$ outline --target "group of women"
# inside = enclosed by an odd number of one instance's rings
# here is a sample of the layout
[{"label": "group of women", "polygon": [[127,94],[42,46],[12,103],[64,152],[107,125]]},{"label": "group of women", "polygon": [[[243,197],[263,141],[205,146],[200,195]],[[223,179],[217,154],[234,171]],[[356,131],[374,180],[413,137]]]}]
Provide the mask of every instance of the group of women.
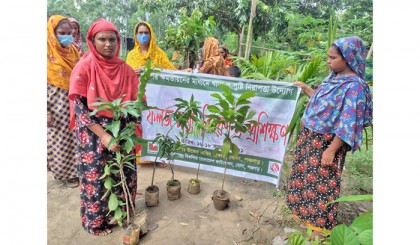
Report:
[{"label": "group of women", "polygon": [[[134,27],[135,47],[129,53],[126,62],[118,57],[121,39],[117,28],[109,21],[102,19],[95,21],[88,30],[86,40],[89,50],[84,54],[81,41],[80,28],[77,20],[54,14],[48,21],[47,81],[48,85],[47,110],[48,140],[48,167],[53,173],[55,179],[66,181],[69,186],[77,186],[80,181],[81,213],[82,226],[88,233],[101,236],[109,234],[114,223],[108,215],[107,200],[100,200],[105,192],[104,184],[99,178],[103,173],[106,160],[112,157],[119,148],[118,143],[108,146],[113,136],[103,128],[111,122],[113,116],[105,112],[93,116],[89,114],[96,108],[92,103],[99,97],[111,101],[126,95],[123,100],[136,100],[138,77],[146,61],[152,57],[152,66],[172,70],[176,68],[169,60],[162,49],[157,46],[152,27],[146,22],[140,22]],[[310,98],[308,105],[303,118],[288,188],[287,203],[295,216],[315,230],[314,234],[324,229],[330,229],[336,225],[336,205],[325,206],[326,202],[333,200],[340,194],[340,177],[347,151],[354,151],[360,147],[363,127],[370,125],[372,118],[372,103],[369,88],[364,81],[364,73],[366,50],[361,40],[356,37],[338,39],[328,52],[328,62],[331,73],[315,91],[302,82],[295,82]],[[210,37],[205,40],[203,47],[203,62],[198,72],[224,76],[226,67],[230,65],[220,48],[218,40]],[[137,176],[135,170],[128,170],[127,174],[129,186],[134,199],[136,194]],[[130,122],[140,123],[138,118],[132,118]],[[124,201],[123,192],[117,192]]]}]

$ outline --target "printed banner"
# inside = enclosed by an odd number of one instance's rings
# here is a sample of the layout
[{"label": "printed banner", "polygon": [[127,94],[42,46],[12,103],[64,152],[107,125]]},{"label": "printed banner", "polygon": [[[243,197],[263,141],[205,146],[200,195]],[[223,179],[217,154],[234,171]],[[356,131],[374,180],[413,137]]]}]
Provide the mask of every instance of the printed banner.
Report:
[{"label": "printed banner", "polygon": [[[207,109],[208,105],[216,103],[216,99],[210,96],[210,94],[223,91],[218,87],[221,83],[230,86],[235,95],[239,96],[246,91],[255,91],[257,95],[251,99],[251,108],[257,112],[254,118],[260,125],[253,128],[232,141],[241,149],[238,157],[229,156],[226,174],[273,183],[278,186],[287,143],[286,131],[293,115],[300,90],[300,88],[285,82],[273,81],[261,81],[204,74],[195,74],[183,72],[164,70],[158,73],[153,73],[146,89],[147,104],[158,108],[144,111],[142,116],[143,138],[148,141],[148,145],[142,148],[141,161],[154,161],[159,150],[157,145],[151,144],[157,133],[166,134],[174,122],[163,118],[175,109],[170,107],[176,103],[175,98],[181,98],[188,101],[193,93],[195,100],[199,101],[204,115],[211,114]],[[223,173],[225,160],[220,153],[212,156],[212,152],[217,145],[222,145],[223,135],[207,134],[203,139],[199,132],[193,128],[193,132],[184,143],[187,147],[176,154],[175,165],[197,168],[200,162],[200,169],[216,172]],[[175,125],[170,136],[178,133],[180,129]]]}]

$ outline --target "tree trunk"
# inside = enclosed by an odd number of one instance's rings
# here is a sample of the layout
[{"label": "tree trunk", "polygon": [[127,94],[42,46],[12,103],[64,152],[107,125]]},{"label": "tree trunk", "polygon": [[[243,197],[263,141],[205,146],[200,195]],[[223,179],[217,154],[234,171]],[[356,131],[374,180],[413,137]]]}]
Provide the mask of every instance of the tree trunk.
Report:
[{"label": "tree trunk", "polygon": [[257,2],[259,0],[252,0],[251,11],[249,23],[248,27],[247,40],[245,54],[245,58],[248,59],[249,59],[251,47],[252,39],[252,35],[253,27],[252,23],[254,18],[256,14],[256,10]]},{"label": "tree trunk", "polygon": [[368,59],[372,56],[373,50],[373,41],[368,52],[366,59]]},{"label": "tree trunk", "polygon": [[245,26],[243,26],[241,32],[239,36],[238,47],[238,55],[239,57],[243,57],[242,54],[242,45],[244,37],[245,30]]}]

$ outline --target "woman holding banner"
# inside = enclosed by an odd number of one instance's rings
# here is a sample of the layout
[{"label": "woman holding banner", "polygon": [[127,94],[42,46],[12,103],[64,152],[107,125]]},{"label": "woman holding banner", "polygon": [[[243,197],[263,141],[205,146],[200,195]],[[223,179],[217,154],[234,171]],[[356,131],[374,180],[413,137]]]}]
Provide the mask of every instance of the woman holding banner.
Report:
[{"label": "woman holding banner", "polygon": [[339,197],[341,176],[347,151],[355,151],[361,146],[363,128],[372,124],[372,102],[370,90],[364,79],[366,60],[366,48],[362,41],[359,37],[347,37],[336,40],[328,50],[328,64],[331,72],[325,80],[316,90],[312,90],[309,86],[302,82],[295,82],[294,85],[299,86],[310,98],[302,119],[302,125],[296,147],[293,165],[291,169],[287,195],[287,204],[295,217],[302,221],[313,230],[311,240],[320,235],[325,230],[330,231],[337,223],[336,219],[337,203],[327,205],[327,203],[333,201]]},{"label": "woman holding banner", "polygon": [[155,36],[152,27],[149,23],[144,21],[140,21],[134,28],[134,35],[135,45],[133,49],[128,53],[127,58],[127,64],[133,68],[137,74],[140,74],[146,62],[149,58],[152,58],[152,67],[160,68],[170,70],[176,70],[176,67],[170,62],[165,53],[161,48],[157,46]]}]

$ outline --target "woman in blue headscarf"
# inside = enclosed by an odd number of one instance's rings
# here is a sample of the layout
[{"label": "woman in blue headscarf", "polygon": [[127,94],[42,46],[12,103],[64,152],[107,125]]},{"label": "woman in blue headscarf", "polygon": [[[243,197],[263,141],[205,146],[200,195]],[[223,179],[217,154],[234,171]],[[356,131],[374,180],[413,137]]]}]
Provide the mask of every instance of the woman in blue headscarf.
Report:
[{"label": "woman in blue headscarf", "polygon": [[325,230],[330,231],[337,223],[336,218],[337,204],[325,205],[339,197],[341,176],[347,151],[355,151],[361,146],[363,128],[372,125],[372,100],[369,87],[364,80],[366,61],[366,48],[361,39],[355,36],[338,39],[332,44],[328,51],[328,65],[331,72],[315,91],[303,82],[295,82],[294,85],[299,86],[310,98],[302,119],[302,126],[300,130],[294,157],[293,165],[291,169],[287,195],[287,204],[295,217],[302,221],[313,230],[312,239],[320,235]]}]

